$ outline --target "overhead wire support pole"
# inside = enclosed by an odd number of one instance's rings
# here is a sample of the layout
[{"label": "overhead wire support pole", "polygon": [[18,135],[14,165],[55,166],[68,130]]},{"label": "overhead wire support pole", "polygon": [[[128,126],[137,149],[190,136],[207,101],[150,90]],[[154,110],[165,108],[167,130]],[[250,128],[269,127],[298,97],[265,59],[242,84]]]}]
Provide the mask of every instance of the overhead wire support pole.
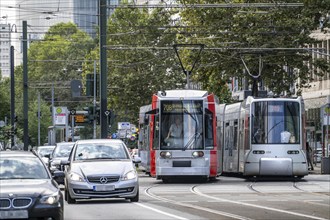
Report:
[{"label": "overhead wire support pole", "polygon": [[24,122],[23,131],[23,141],[24,145],[23,149],[26,151],[28,150],[29,142],[28,123],[28,72],[27,53],[27,21],[22,21],[23,27],[23,36],[22,40],[23,52],[23,118]]},{"label": "overhead wire support pole", "polygon": [[106,16],[107,7],[106,0],[99,0],[99,11],[100,39],[100,120],[101,134],[101,138],[107,138],[108,133],[107,116],[106,117],[105,112],[107,109],[107,56],[106,49],[105,44],[106,46],[106,42],[107,14]]},{"label": "overhead wire support pole", "polygon": [[12,148],[16,145],[15,140],[16,142],[15,137],[16,135],[14,131],[15,131],[16,126],[15,117],[15,85],[14,66],[14,48],[12,45],[10,48],[10,72],[11,90],[10,89],[11,97],[11,103],[10,107],[11,113],[11,129],[12,133],[11,140],[11,146]]}]

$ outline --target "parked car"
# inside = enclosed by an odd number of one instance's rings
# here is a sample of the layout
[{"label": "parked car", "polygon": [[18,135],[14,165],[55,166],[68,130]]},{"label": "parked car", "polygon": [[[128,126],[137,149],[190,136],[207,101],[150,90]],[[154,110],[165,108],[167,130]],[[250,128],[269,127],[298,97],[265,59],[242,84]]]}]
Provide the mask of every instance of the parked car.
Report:
[{"label": "parked car", "polygon": [[137,173],[131,157],[127,148],[123,141],[116,139],[94,139],[92,140],[82,140],[76,141],[69,158],[67,162],[62,161],[63,164],[67,166],[65,170],[65,186],[64,193],[65,200],[69,203],[75,203],[77,199],[108,198],[121,198],[130,199],[131,202],[138,202],[139,198],[139,185]]},{"label": "parked car", "polygon": [[55,145],[52,145],[48,146],[40,146],[37,148],[37,152],[42,159],[48,167],[49,159],[49,155],[51,155],[55,147]]},{"label": "parked car", "polygon": [[[40,157],[35,152],[27,151],[0,151],[0,158],[0,219],[46,219],[63,220],[63,196],[58,186]],[[56,178],[64,175],[64,172],[59,171],[54,174]]]},{"label": "parked car", "polygon": [[313,152],[313,157],[314,163],[320,163],[322,158],[322,148],[317,148],[316,151]]},{"label": "parked car", "polygon": [[[50,154],[49,166],[49,170],[50,170],[52,174],[56,171],[61,170],[59,171],[64,171],[64,167],[60,164],[62,160],[67,161],[70,153],[74,144],[74,142],[58,142],[60,143],[56,143],[55,147],[51,155]],[[57,180],[59,184],[64,184],[64,178],[60,178]]]}]

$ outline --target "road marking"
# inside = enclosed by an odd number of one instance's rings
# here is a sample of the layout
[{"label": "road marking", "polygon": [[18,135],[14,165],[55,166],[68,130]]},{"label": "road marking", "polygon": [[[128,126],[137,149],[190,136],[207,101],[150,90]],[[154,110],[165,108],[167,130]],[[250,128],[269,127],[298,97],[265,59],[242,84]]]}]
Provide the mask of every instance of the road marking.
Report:
[{"label": "road marking", "polygon": [[152,188],[151,186],[149,189],[145,189],[145,194],[152,198],[157,199],[155,200],[160,200],[164,202],[179,205],[185,207],[191,208],[208,212],[215,214],[232,218],[236,219],[245,220],[252,220],[252,219],[245,217],[233,214],[211,209],[189,204],[185,204],[181,202],[171,200],[161,197],[155,195],[149,192],[148,190]]},{"label": "road marking", "polygon": [[140,203],[132,203],[135,204],[144,208],[149,209],[155,212],[157,212],[170,217],[177,219],[184,220],[189,220],[186,218],[184,218],[176,215],[161,211],[157,209],[144,205]]},{"label": "road marking", "polygon": [[212,199],[220,201],[225,201],[229,203],[232,203],[240,205],[248,206],[256,208],[264,209],[272,211],[284,213],[293,215],[303,217],[314,219],[323,220],[327,220],[327,219],[319,217],[308,215],[303,214],[289,211],[273,208],[264,206],[247,203],[236,201],[235,201],[224,199],[219,198],[207,195],[201,192],[195,187],[191,187],[191,192],[197,194],[197,195]]}]

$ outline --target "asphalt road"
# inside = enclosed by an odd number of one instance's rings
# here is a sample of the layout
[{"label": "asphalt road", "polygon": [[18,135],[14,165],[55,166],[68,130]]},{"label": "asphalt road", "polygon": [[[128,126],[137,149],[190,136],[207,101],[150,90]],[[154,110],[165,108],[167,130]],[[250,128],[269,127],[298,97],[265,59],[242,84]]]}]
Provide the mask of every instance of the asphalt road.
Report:
[{"label": "asphalt road", "polygon": [[189,181],[178,181],[167,184],[161,183],[163,182],[140,173],[140,201],[137,203],[132,203],[127,200],[117,199],[82,200],[75,204],[69,205],[65,202],[65,220],[80,220],[137,219],[218,219],[216,220],[226,219],[330,219],[330,175],[310,175],[301,180],[293,179],[289,178],[281,179],[274,178],[270,179],[248,179],[237,177],[232,177],[224,176],[218,177],[216,181],[211,182]]}]

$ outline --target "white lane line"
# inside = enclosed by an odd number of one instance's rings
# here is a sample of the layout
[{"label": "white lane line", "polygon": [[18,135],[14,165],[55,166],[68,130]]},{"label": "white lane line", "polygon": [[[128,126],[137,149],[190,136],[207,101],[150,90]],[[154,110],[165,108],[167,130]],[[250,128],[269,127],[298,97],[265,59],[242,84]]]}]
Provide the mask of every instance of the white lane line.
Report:
[{"label": "white lane line", "polygon": [[151,207],[144,205],[140,203],[133,203],[135,204],[142,207],[153,211],[167,216],[177,219],[184,220],[189,220],[186,218],[184,218],[176,215],[161,211]]},{"label": "white lane line", "polygon": [[219,198],[207,195],[201,192],[196,188],[192,187],[191,190],[191,192],[204,197],[220,201],[226,201],[226,202],[235,204],[247,206],[257,208],[264,209],[272,211],[284,213],[302,217],[314,219],[323,220],[329,220],[324,218],[308,215],[303,214],[289,211],[273,208],[264,206],[247,203],[236,201],[235,201],[224,199]]},{"label": "white lane line", "polygon": [[200,210],[215,214],[232,218],[242,220],[252,220],[252,219],[245,217],[233,214],[211,209],[198,206],[190,204],[186,204],[181,202],[176,201],[167,199],[162,197],[159,197],[147,191],[149,190],[147,188],[145,191],[145,194],[152,198],[168,203],[179,205],[185,207],[192,208],[198,210]]}]

